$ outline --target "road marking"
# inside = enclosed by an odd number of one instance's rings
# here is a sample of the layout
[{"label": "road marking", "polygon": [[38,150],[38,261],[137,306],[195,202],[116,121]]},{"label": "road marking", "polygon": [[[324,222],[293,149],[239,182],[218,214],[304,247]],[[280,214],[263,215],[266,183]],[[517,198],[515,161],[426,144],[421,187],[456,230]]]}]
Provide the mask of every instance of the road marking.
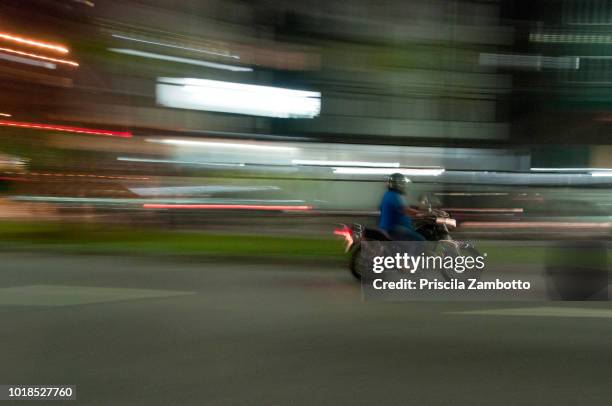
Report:
[{"label": "road marking", "polygon": [[43,306],[64,306],[111,302],[140,299],[153,298],[159,298],[195,294],[195,292],[166,290],[141,289],[106,287],[75,286],[61,285],[29,285],[27,286],[18,286],[0,289],[0,305]]},{"label": "road marking", "polygon": [[585,308],[567,307],[541,306],[542,307],[493,309],[483,310],[477,310],[453,312],[448,312],[447,314],[463,315],[508,316],[550,317],[567,317],[590,318],[612,318],[612,309]]}]

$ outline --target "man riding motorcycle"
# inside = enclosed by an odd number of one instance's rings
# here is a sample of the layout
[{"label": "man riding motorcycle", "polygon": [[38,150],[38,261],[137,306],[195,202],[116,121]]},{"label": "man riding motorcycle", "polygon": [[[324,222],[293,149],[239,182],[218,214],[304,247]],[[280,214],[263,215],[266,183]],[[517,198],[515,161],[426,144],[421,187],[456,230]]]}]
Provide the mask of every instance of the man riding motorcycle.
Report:
[{"label": "man riding motorcycle", "polygon": [[412,219],[406,214],[416,215],[420,212],[409,207],[406,203],[404,197],[407,185],[411,181],[400,173],[394,173],[389,176],[387,180],[387,190],[383,196],[380,207],[380,215],[379,228],[387,233],[393,240],[404,241],[425,241],[425,238],[414,229]]},{"label": "man riding motorcycle", "polygon": [[[349,269],[354,277],[361,280],[363,275],[367,275],[372,272],[373,256],[388,256],[392,252],[406,248],[413,249],[431,256],[449,257],[466,256],[476,257],[480,255],[477,249],[469,242],[454,240],[448,230],[456,228],[456,221],[443,210],[431,208],[431,200],[425,196],[419,206],[427,206],[427,211],[420,211],[409,207],[404,199],[407,184],[411,182],[400,173],[394,173],[387,178],[387,191],[384,195],[380,207],[380,219],[378,228],[369,228],[359,224],[348,225],[342,224],[340,228],[334,229],[334,234],[343,236],[346,243],[345,250],[350,253]],[[442,266],[440,271],[446,280],[462,278],[473,278],[478,279],[482,270],[468,272],[458,271],[453,267],[449,268]],[[404,241],[428,241],[428,244],[381,244],[376,242],[389,242],[389,240]],[[418,217],[416,229],[410,216]]]}]

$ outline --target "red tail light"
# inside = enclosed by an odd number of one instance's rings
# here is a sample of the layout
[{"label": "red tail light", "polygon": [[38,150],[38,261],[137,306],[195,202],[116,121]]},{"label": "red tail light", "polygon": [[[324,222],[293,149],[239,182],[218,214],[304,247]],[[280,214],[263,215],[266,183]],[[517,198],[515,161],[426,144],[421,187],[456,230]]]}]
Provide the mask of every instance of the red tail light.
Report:
[{"label": "red tail light", "polygon": [[345,241],[346,245],[345,249],[347,250],[352,246],[353,242],[353,231],[347,226],[345,225],[340,228],[338,228],[334,229],[334,235],[338,235],[343,237]]}]

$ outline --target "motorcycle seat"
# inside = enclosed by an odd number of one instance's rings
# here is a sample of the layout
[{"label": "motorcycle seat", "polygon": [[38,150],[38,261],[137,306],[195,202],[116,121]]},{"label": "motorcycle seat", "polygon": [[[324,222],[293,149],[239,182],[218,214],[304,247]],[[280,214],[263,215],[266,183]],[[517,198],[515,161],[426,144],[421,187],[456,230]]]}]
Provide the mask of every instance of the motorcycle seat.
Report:
[{"label": "motorcycle seat", "polygon": [[382,241],[392,241],[392,239],[390,235],[385,231],[381,229],[375,228],[366,228],[364,231],[364,236],[366,239]]}]

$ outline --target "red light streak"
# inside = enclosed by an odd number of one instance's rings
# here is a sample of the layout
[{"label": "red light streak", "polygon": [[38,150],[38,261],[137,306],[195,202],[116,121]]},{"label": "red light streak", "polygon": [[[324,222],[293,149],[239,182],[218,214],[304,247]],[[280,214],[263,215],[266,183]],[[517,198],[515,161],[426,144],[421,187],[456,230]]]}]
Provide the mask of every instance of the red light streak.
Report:
[{"label": "red light streak", "polygon": [[6,177],[0,176],[0,180],[4,181],[8,181],[25,182],[31,182],[31,180],[26,179],[22,178],[10,177]]},{"label": "red light streak", "polygon": [[334,231],[334,235],[338,235],[343,237],[345,241],[345,251],[348,251],[353,244],[353,238],[351,229],[346,226],[342,227],[344,228],[335,229]]},{"label": "red light streak", "polygon": [[0,126],[5,126],[23,128],[43,130],[51,130],[55,131],[77,133],[109,136],[127,138],[131,138],[133,133],[127,132],[123,132],[104,130],[86,128],[67,126],[23,122],[0,120]]},{"label": "red light streak", "polygon": [[224,210],[256,210],[279,211],[304,211],[311,210],[312,206],[301,205],[303,206],[277,205],[258,205],[236,204],[144,204],[142,208],[149,209],[201,209]]}]

